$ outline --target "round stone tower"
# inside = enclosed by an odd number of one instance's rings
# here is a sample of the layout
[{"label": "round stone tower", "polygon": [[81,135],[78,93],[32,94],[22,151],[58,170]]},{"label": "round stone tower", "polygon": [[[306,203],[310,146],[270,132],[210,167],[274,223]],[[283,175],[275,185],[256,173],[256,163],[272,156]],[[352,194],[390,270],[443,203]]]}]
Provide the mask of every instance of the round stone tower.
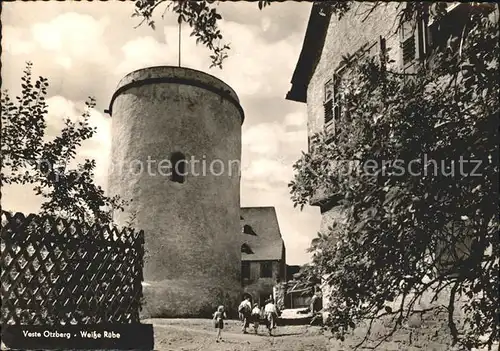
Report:
[{"label": "round stone tower", "polygon": [[182,317],[207,316],[221,303],[231,312],[240,299],[240,245],[240,182],[241,130],[244,114],[235,92],[221,80],[202,72],[186,68],[161,66],[137,70],[125,76],[120,82],[112,98],[108,112],[112,117],[112,162],[109,173],[109,193],[133,202],[122,211],[115,211],[114,220],[120,226],[128,225],[145,231],[144,293],[145,297],[144,316]]}]

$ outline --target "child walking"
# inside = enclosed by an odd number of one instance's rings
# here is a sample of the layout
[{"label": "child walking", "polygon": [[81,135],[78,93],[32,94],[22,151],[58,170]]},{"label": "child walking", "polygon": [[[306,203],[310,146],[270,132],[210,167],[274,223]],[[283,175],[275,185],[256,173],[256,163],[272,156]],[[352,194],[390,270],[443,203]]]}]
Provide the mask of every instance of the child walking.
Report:
[{"label": "child walking", "polygon": [[213,321],[214,321],[214,325],[217,330],[216,342],[222,341],[221,333],[224,326],[224,321],[227,317],[225,312],[224,311],[224,306],[220,305],[214,314]]},{"label": "child walking", "polygon": [[258,332],[258,328],[260,323],[261,315],[261,309],[260,309],[258,304],[256,303],[255,302],[254,307],[251,313],[251,318],[253,322],[254,326],[254,331],[256,335]]},{"label": "child walking", "polygon": [[278,312],[276,307],[273,302],[274,301],[270,299],[265,306],[264,311],[266,318],[267,326],[270,337],[272,335],[272,331],[276,328],[276,323],[278,316]]}]

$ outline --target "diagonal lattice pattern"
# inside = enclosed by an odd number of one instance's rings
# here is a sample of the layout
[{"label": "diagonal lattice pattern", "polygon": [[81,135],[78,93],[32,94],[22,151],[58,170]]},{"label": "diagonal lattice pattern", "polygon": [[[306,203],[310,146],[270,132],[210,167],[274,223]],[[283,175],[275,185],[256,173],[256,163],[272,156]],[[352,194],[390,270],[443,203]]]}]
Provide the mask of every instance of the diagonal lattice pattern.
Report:
[{"label": "diagonal lattice pattern", "polygon": [[115,227],[96,225],[90,226],[84,223],[47,216],[27,215],[2,211],[1,244],[1,323],[32,325],[119,323],[139,323],[139,313],[141,309],[144,247],[144,233],[127,228],[119,230]]}]

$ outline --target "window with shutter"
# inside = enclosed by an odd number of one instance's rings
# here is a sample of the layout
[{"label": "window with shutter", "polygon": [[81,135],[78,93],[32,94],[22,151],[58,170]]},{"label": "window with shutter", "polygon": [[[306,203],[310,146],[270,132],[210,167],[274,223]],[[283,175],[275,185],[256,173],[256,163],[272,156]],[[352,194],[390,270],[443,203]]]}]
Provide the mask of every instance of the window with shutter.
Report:
[{"label": "window with shutter", "polygon": [[425,61],[428,55],[428,31],[427,27],[428,19],[428,12],[426,9],[423,13],[419,13],[415,18],[403,22],[400,26],[400,39],[402,67],[405,73],[415,73],[417,66]]},{"label": "window with shutter", "polygon": [[324,89],[325,93],[324,100],[325,103],[331,100],[333,96],[333,81],[331,78],[325,85]]},{"label": "window with shutter", "polygon": [[[349,80],[349,75],[353,72],[345,65],[336,70],[332,78],[325,84],[324,107],[324,128],[327,133],[331,134],[331,138],[326,143],[331,142],[335,136],[341,132],[343,123],[350,123],[350,117],[345,108],[345,95],[347,87],[345,83]],[[386,43],[385,38],[380,37],[379,41],[368,43],[364,45],[352,55],[354,60],[359,60],[367,56],[371,57],[376,56],[380,58],[386,56]]]},{"label": "window with shutter", "polygon": [[400,30],[401,48],[403,67],[405,69],[409,68],[413,64],[416,57],[416,53],[415,28],[414,24],[410,21],[405,21],[401,26]]},{"label": "window with shutter", "polygon": [[333,120],[333,101],[332,99],[324,103],[324,117],[325,129]]},{"label": "window with shutter", "polygon": [[378,49],[378,54],[379,62],[382,64],[386,64],[387,49],[386,44],[386,40],[384,37],[380,36],[379,38]]},{"label": "window with shutter", "polygon": [[411,36],[407,38],[402,42],[402,46],[403,64],[406,65],[411,64],[415,58],[416,50],[415,43],[415,39],[413,35],[411,35]]},{"label": "window with shutter", "polygon": [[324,122],[325,126],[329,124],[333,119],[333,81],[331,78],[325,85],[324,89],[325,93],[324,100]]},{"label": "window with shutter", "polygon": [[341,121],[342,117],[342,91],[341,87],[343,71],[343,68],[334,74],[333,79],[330,79],[325,86],[324,118],[324,127],[326,132],[334,134],[334,135],[340,132]]},{"label": "window with shutter", "polygon": [[333,82],[333,128],[334,134],[338,134],[340,131],[341,120],[342,114],[342,102],[341,81],[342,77],[341,76],[341,70],[334,75]]}]

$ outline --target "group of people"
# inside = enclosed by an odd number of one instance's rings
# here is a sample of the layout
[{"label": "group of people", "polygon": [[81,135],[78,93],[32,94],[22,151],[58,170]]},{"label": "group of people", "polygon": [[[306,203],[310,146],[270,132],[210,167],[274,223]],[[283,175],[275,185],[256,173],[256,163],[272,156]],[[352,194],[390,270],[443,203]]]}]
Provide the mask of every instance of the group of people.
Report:
[{"label": "group of people", "polygon": [[[263,309],[262,310],[256,302],[252,307],[250,297],[246,297],[240,304],[238,308],[238,312],[242,323],[242,332],[246,334],[250,324],[253,324],[255,334],[257,334],[261,321],[264,321],[268,331],[269,335],[271,335],[276,326],[277,319],[279,315],[278,310],[271,298],[267,300]],[[224,327],[224,321],[227,317],[223,306],[219,306],[213,317],[214,325],[217,330],[216,342],[222,341],[222,330]]]},{"label": "group of people", "polygon": [[239,306],[238,311],[240,315],[240,320],[242,320],[242,332],[247,334],[247,328],[249,328],[250,324],[253,324],[255,333],[257,333],[261,321],[264,321],[270,335],[272,335],[272,331],[276,328],[276,323],[278,316],[278,311],[272,299],[267,300],[263,309],[262,310],[256,302],[253,307],[253,309],[250,301],[250,297],[246,297]]}]

